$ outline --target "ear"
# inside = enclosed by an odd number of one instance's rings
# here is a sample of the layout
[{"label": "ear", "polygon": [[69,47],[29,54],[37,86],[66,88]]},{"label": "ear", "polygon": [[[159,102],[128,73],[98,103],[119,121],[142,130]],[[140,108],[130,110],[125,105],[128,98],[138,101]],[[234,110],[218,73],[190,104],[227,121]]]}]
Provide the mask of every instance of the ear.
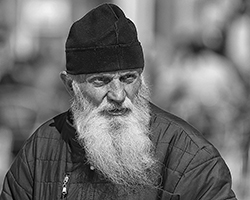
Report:
[{"label": "ear", "polygon": [[60,77],[63,82],[64,85],[68,93],[72,96],[74,96],[74,91],[72,85],[73,80],[68,76],[66,71],[64,71],[60,73]]}]

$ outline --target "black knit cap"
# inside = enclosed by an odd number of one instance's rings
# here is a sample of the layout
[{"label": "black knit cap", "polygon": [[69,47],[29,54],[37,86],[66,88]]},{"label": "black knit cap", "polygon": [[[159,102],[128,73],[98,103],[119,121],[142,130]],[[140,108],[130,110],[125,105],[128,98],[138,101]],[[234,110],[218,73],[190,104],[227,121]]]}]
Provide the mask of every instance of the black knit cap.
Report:
[{"label": "black knit cap", "polygon": [[132,21],[128,19],[120,8],[113,4],[102,4],[89,12],[71,26],[66,43],[66,71],[70,74],[74,75],[115,71],[120,70],[144,68],[144,62],[143,51],[140,43],[138,40],[136,28]]}]

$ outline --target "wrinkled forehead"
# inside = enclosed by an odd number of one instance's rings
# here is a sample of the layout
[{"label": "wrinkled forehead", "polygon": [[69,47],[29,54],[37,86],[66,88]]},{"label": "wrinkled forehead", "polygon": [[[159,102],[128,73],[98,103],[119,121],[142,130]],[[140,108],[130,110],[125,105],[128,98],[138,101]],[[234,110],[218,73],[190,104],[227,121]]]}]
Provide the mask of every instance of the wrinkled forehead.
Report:
[{"label": "wrinkled forehead", "polygon": [[131,69],[133,70],[129,69],[131,70],[122,70],[107,72],[98,73],[88,74],[85,75],[85,80],[86,80],[92,77],[110,76],[122,76],[129,73],[135,73],[139,75],[142,73],[142,69]]},{"label": "wrinkled forehead", "polygon": [[96,77],[102,77],[106,76],[107,78],[107,76],[112,77],[117,76],[117,77],[125,75],[130,73],[134,73],[140,75],[141,75],[141,74],[143,70],[143,69],[138,68],[138,69],[121,70],[114,71],[108,72],[96,73],[84,74],[74,75],[68,74],[69,78],[70,76],[71,78],[79,83],[81,83],[85,82],[90,79]]}]

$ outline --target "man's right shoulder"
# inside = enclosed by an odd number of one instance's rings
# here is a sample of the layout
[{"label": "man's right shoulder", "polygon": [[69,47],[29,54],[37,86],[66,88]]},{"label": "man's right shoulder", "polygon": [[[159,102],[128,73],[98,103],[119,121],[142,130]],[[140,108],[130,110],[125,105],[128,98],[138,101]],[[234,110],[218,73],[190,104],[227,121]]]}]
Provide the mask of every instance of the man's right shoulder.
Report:
[{"label": "man's right shoulder", "polygon": [[22,150],[27,153],[28,151],[44,153],[49,150],[52,150],[60,146],[64,143],[62,135],[63,130],[66,124],[67,112],[62,112],[64,113],[59,114],[52,118],[48,120],[38,127],[32,135],[28,138],[23,147]]},{"label": "man's right shoulder", "polygon": [[66,122],[67,114],[69,112],[63,112],[48,120],[38,127],[37,129],[31,136],[32,139],[38,138],[41,139],[57,139],[61,138],[61,133]]},{"label": "man's right shoulder", "polygon": [[[22,148],[19,152],[19,156],[26,159],[28,163],[32,163],[36,160],[43,160],[45,161],[51,159],[56,160],[61,159],[57,156],[59,156],[58,152],[62,152],[62,150],[66,148],[67,144],[64,139],[62,135],[63,132],[65,132],[66,121],[67,117],[67,112],[62,113],[56,116],[43,123],[27,140]],[[66,132],[68,132],[67,129]]]}]

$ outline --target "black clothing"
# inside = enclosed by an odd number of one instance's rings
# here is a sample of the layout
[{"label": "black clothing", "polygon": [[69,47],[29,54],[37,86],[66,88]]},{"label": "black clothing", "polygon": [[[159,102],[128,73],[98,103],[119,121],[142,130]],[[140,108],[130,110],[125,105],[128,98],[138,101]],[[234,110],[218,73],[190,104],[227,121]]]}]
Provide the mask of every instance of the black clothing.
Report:
[{"label": "black clothing", "polygon": [[[224,161],[216,149],[208,142],[203,137],[200,133],[187,123],[181,119],[169,113],[162,110],[151,104],[151,110],[152,110],[150,127],[153,134],[151,138],[155,146],[155,155],[163,165],[161,170],[162,180],[161,189],[157,190],[148,188],[131,191],[127,194],[122,188],[122,186],[115,186],[107,180],[100,179],[95,170],[91,170],[87,164],[79,158],[84,158],[84,151],[75,139],[75,130],[67,120],[69,112],[63,113],[46,122],[29,138],[12,165],[6,176],[0,200],[17,200],[60,199],[62,198],[75,200],[80,199],[99,199],[103,200],[110,199],[121,200],[119,199],[166,200],[227,200],[237,200],[231,188],[231,175]],[[80,163],[81,167],[77,167]]]}]

